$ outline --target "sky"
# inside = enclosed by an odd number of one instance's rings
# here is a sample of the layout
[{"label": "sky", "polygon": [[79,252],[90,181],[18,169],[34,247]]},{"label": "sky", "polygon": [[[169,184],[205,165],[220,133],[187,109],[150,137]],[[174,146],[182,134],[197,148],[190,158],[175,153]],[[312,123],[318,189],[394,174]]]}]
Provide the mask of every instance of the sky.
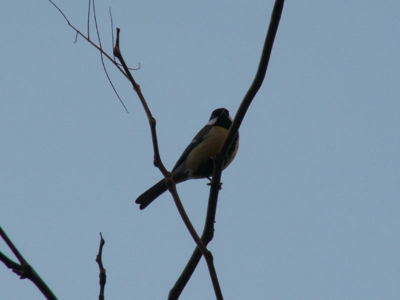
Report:
[{"label": "sky", "polygon": [[[224,297],[230,299],[400,299],[400,257],[400,101],[400,25],[398,1],[306,1],[286,1],[264,83],[249,109],[240,129],[240,148],[234,161],[222,174],[223,189],[220,193],[213,241],[209,244]],[[141,212],[133,200],[163,176],[154,166],[150,131],[144,111],[129,83],[112,64],[106,63],[109,74],[129,113],[124,110],[105,76],[98,51],[80,37],[75,44],[75,33],[49,1],[7,1],[0,13],[1,68],[0,135],[0,224],[24,256],[60,299],[97,299],[99,291],[97,257],[100,231],[105,239],[103,262],[107,271],[106,299],[165,299],[193,251],[195,244],[179,216],[171,196],[166,193]],[[138,1],[108,0],[95,3],[103,47],[110,54],[112,50],[109,10],[111,6],[114,26],[121,28],[121,50],[129,67],[141,68],[133,73],[157,122],[157,129],[162,159],[170,170],[191,139],[205,124],[214,108],[226,107],[233,116],[255,76],[274,1]],[[203,231],[209,188],[206,180],[193,180],[178,185],[178,192],[197,231]],[[21,280],[1,263],[0,268],[0,299],[44,299],[32,282]],[[180,299],[216,299],[205,262],[201,261]],[[74,26],[86,33],[87,1],[55,0]],[[0,240],[0,251],[15,259],[4,242]],[[91,21],[90,38],[96,41],[95,24]]]}]

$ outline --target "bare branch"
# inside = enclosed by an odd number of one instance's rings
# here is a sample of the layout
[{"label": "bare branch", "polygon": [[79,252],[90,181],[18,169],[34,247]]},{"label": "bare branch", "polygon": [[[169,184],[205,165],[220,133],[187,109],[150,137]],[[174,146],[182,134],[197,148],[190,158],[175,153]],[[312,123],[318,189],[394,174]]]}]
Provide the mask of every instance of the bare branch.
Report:
[{"label": "bare branch", "polygon": [[100,272],[99,277],[100,278],[99,283],[100,287],[99,300],[105,300],[104,293],[106,281],[106,271],[104,268],[102,261],[102,253],[105,242],[105,241],[103,238],[101,232],[100,234],[100,238],[101,236],[100,242],[99,251],[96,257],[96,261],[98,264]]},{"label": "bare branch", "polygon": [[[261,86],[265,76],[272,48],[280,20],[284,4],[284,0],[276,0],[274,6],[259,65],[258,69],[252,84],[249,89],[242,102],[234,119],[227,136],[215,160],[215,165],[211,184],[209,201],[205,225],[202,236],[203,243],[207,246],[213,237],[218,194],[219,193],[223,159],[226,155],[231,144],[236,135],[247,110],[255,96]],[[178,299],[182,291],[189,280],[201,258],[202,254],[200,250],[196,247],[184,270],[172,289],[169,294],[169,300]]]},{"label": "bare branch", "polygon": [[126,75],[128,79],[131,83],[141,102],[147,116],[151,130],[153,146],[154,154],[154,165],[159,168],[162,173],[164,177],[172,179],[170,174],[166,169],[161,160],[159,150],[157,137],[156,130],[156,121],[153,117],[148,106],[146,101],[141,91],[140,86],[136,82],[133,77],[123,58],[119,45],[120,39],[120,30],[121,29],[117,28],[117,33],[116,44],[113,51],[115,57],[119,59],[121,63]]},{"label": "bare branch", "polygon": [[223,299],[221,290],[218,281],[213,261],[212,255],[206,247],[198,235],[190,221],[183,207],[176,189],[176,185],[172,177],[170,172],[167,171],[162,162],[160,157],[157,137],[156,128],[156,121],[153,117],[139,86],[134,79],[125,63],[119,46],[120,40],[120,29],[117,27],[117,33],[116,44],[113,51],[116,58],[120,60],[122,66],[127,76],[139,98],[143,106],[149,121],[152,136],[154,155],[154,165],[160,169],[165,178],[168,188],[172,195],[179,212],[187,228],[197,245],[197,249],[203,254],[207,262],[212,281],[217,298],[218,299]]},{"label": "bare branch", "polygon": [[18,249],[14,245],[2,228],[0,226],[0,235],[6,243],[7,245],[17,258],[19,260],[20,264],[13,261],[1,252],[0,253],[0,259],[8,268],[13,270],[13,272],[19,275],[22,280],[26,278],[33,282],[47,299],[52,300],[56,300],[56,297],[47,285],[36,272],[28,263],[20,253]]}]

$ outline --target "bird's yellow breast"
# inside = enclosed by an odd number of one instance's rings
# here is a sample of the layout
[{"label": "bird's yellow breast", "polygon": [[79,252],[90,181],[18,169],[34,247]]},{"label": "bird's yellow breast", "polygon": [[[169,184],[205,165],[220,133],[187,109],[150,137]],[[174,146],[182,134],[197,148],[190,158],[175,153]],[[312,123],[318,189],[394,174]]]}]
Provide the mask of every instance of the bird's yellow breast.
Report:
[{"label": "bird's yellow breast", "polygon": [[[190,152],[186,160],[186,167],[191,171],[203,169],[207,165],[212,164],[206,168],[209,169],[213,169],[213,163],[212,160],[218,152],[228,132],[228,130],[222,127],[214,126],[210,130],[207,134],[202,142]],[[237,151],[233,151],[232,155],[226,163],[224,169],[232,161]],[[211,174],[206,175],[211,177]]]}]

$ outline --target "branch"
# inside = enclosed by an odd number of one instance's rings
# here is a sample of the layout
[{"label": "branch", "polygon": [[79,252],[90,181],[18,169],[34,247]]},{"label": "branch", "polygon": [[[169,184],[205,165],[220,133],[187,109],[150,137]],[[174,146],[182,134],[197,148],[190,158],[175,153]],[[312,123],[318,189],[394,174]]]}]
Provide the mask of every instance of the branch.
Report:
[{"label": "branch", "polygon": [[136,82],[133,77],[123,58],[119,45],[120,41],[120,28],[116,28],[117,32],[116,44],[113,50],[113,53],[116,58],[118,58],[125,72],[126,76],[131,83],[140,100],[148,119],[151,131],[153,144],[154,156],[154,165],[159,168],[163,175],[167,178],[172,178],[169,173],[166,169],[162,162],[160,157],[157,137],[156,130],[156,121],[153,117],[148,106],[146,101],[141,91],[140,86]]},{"label": "branch", "polygon": [[[276,0],[273,9],[270,22],[261,57],[257,72],[253,81],[240,106],[231,126],[227,136],[219,152],[216,157],[214,164],[214,171],[212,177],[207,215],[205,225],[202,236],[202,240],[206,246],[212,240],[214,232],[214,227],[217,203],[218,195],[221,186],[220,179],[221,181],[222,164],[225,157],[233,140],[236,135],[246,113],[251,103],[262,84],[266,73],[272,48],[278,27],[284,4],[284,0]],[[184,270],[172,289],[169,294],[169,300],[178,299],[181,293],[189,280],[201,258],[202,254],[200,250],[196,247]]]},{"label": "branch", "polygon": [[105,300],[104,293],[106,281],[106,271],[104,268],[102,261],[102,252],[105,242],[105,241],[103,238],[101,232],[100,234],[100,238],[101,236],[100,242],[99,251],[96,257],[96,260],[95,260],[98,264],[100,272],[99,276],[100,280],[99,281],[100,287],[99,300]]},{"label": "branch", "polygon": [[139,98],[146,113],[150,126],[153,144],[154,158],[154,165],[160,169],[165,178],[169,190],[173,198],[179,212],[188,230],[195,242],[200,252],[206,259],[210,274],[217,299],[223,299],[216,273],[211,252],[206,247],[196,232],[187,215],[181,202],[176,189],[176,185],[172,177],[171,173],[167,171],[161,160],[158,144],[156,129],[156,121],[152,115],[150,110],[138,84],[136,82],[130,72],[125,62],[120,49],[120,29],[117,27],[117,33],[116,44],[113,52],[116,58],[118,58],[127,76]]},{"label": "branch", "polygon": [[0,251],[0,259],[8,268],[13,270],[13,272],[19,275],[21,280],[26,278],[33,282],[46,298],[50,300],[56,300],[57,298],[46,284],[24,258],[0,226],[0,235],[14,254],[17,258],[19,260],[20,264],[13,261],[6,256]]}]

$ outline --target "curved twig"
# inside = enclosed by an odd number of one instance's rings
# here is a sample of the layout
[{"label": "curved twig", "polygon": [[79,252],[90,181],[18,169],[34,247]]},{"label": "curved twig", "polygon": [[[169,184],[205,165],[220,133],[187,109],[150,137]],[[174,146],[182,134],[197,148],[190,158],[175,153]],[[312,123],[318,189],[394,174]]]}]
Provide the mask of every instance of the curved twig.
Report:
[{"label": "curved twig", "polygon": [[[87,37],[71,24],[69,20],[60,8],[51,0],[48,1],[61,13],[61,14],[67,22],[67,24],[76,32],[76,36],[75,43],[79,34],[82,37],[93,46],[98,50],[102,53],[101,54],[108,58],[118,69],[124,76],[127,76],[118,64],[105,52],[98,46],[94,43]],[[118,98],[120,102],[123,106],[126,111],[128,112],[126,107],[122,100],[119,96],[111,82],[109,77],[108,76],[107,71],[106,73],[107,77],[110,82],[112,87]],[[102,58],[103,66],[104,68],[104,63]],[[94,7],[94,2],[93,5]]]},{"label": "curved twig", "polygon": [[103,68],[107,78],[110,84],[118,98],[120,102],[123,106],[127,113],[128,113],[128,111],[125,105],[121,99],[110,78],[104,62],[103,55],[104,52],[102,48],[101,40],[98,27],[96,11],[95,10],[95,4],[94,0],[92,0],[93,2],[93,12],[96,30],[97,35],[99,44],[100,51],[100,56]]}]

